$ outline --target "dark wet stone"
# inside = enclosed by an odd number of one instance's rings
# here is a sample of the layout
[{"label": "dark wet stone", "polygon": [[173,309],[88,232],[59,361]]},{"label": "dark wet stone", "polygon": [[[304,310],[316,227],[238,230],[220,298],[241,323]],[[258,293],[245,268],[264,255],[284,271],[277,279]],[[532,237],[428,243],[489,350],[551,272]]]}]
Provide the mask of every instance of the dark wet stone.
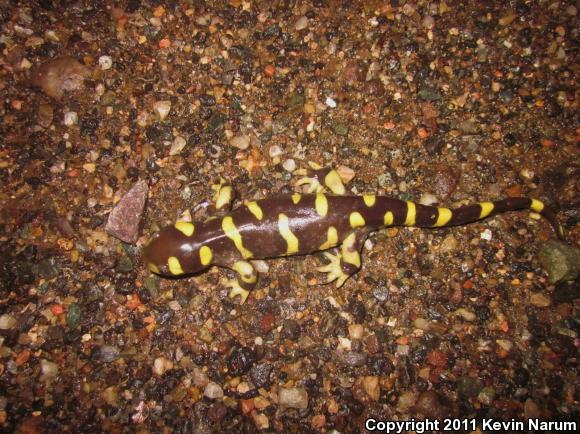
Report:
[{"label": "dark wet stone", "polygon": [[89,136],[94,135],[99,125],[99,122],[97,118],[92,116],[86,116],[81,118],[79,124],[81,136]]},{"label": "dark wet stone", "polygon": [[251,368],[250,372],[250,376],[254,385],[258,388],[268,388],[271,382],[270,377],[273,368],[272,365],[266,364],[257,364]]},{"label": "dark wet stone", "polygon": [[539,252],[539,258],[542,265],[548,274],[549,283],[555,284],[564,281],[574,280],[580,275],[580,249],[568,245],[560,241],[550,240],[541,246]]},{"label": "dark wet stone", "polygon": [[419,413],[429,418],[436,419],[440,419],[445,413],[446,415],[445,409],[441,404],[438,394],[432,390],[421,392],[414,407],[414,411]]},{"label": "dark wet stone", "polygon": [[572,281],[567,281],[558,283],[552,296],[555,303],[569,302],[580,298],[580,288],[579,279]]},{"label": "dark wet stone", "polygon": [[157,298],[159,294],[159,290],[160,280],[158,276],[152,274],[145,279],[144,284],[145,287],[148,292],[150,297],[153,299]]},{"label": "dark wet stone", "polygon": [[388,358],[381,354],[377,354],[369,357],[366,363],[372,373],[376,375],[388,375],[394,371],[394,366],[392,362]]},{"label": "dark wet stone", "polygon": [[122,256],[117,260],[116,264],[115,269],[120,273],[126,274],[132,272],[134,267],[131,258],[130,258],[126,256]]},{"label": "dark wet stone", "polygon": [[101,362],[106,363],[110,363],[116,360],[120,357],[120,353],[119,349],[115,346],[107,345],[103,345],[93,349],[91,356],[92,360]]},{"label": "dark wet stone", "polygon": [[350,128],[346,125],[341,123],[334,123],[332,126],[334,133],[340,136],[344,136],[348,135],[349,129]]},{"label": "dark wet stone", "polygon": [[290,110],[294,108],[301,107],[305,104],[305,99],[304,95],[300,95],[300,94],[295,92],[290,95],[287,99],[286,103],[286,107],[289,111]]},{"label": "dark wet stone", "polygon": [[216,104],[216,100],[214,96],[212,95],[204,94],[200,96],[199,99],[202,105],[207,106],[213,106]]},{"label": "dark wet stone", "polygon": [[234,347],[228,358],[227,362],[228,370],[231,375],[236,376],[241,375],[249,370],[255,361],[256,359],[255,351],[248,347]]},{"label": "dark wet stone", "polygon": [[54,258],[49,258],[39,261],[34,267],[34,272],[39,278],[43,278],[47,280],[54,278],[58,275],[58,269]]},{"label": "dark wet stone", "polygon": [[472,398],[476,396],[479,392],[482,386],[481,382],[479,379],[471,377],[460,377],[457,383],[457,390],[460,395],[465,397]]},{"label": "dark wet stone", "polygon": [[66,321],[67,325],[71,328],[76,328],[80,323],[82,319],[82,313],[79,304],[75,303],[70,305],[66,314]]},{"label": "dark wet stone", "polygon": [[440,99],[441,99],[442,95],[438,89],[434,87],[430,86],[426,84],[422,84],[424,85],[421,85],[418,92],[418,96],[422,99],[426,101],[436,101]]},{"label": "dark wet stone", "polygon": [[134,184],[132,188],[125,194],[113,209],[109,215],[105,229],[109,234],[125,242],[132,244],[137,241],[139,234],[139,226],[147,197],[148,189],[148,184],[144,179]]},{"label": "dark wet stone", "polygon": [[295,320],[284,320],[281,335],[282,338],[292,340],[296,340],[300,337],[301,333],[301,328],[299,323]]},{"label": "dark wet stone", "polygon": [[349,303],[348,308],[349,312],[351,312],[354,318],[355,323],[363,323],[366,317],[367,312],[364,303],[360,301],[355,299],[351,299]]},{"label": "dark wet stone", "polygon": [[365,365],[367,361],[367,355],[359,352],[350,351],[348,352],[338,352],[339,360],[345,364],[349,366],[360,367]]},{"label": "dark wet stone", "polygon": [[227,407],[221,402],[214,402],[209,408],[207,412],[207,416],[211,421],[215,423],[219,423],[226,417],[227,413]]}]

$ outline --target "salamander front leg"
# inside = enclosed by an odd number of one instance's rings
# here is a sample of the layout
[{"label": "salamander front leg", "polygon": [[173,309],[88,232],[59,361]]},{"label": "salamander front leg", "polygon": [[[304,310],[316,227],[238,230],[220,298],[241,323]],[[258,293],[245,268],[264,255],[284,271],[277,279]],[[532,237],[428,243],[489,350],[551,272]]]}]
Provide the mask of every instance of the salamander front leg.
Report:
[{"label": "salamander front leg", "polygon": [[313,162],[309,162],[310,169],[299,169],[294,172],[295,174],[303,176],[295,183],[299,187],[305,185],[307,186],[306,193],[323,192],[325,187],[333,193],[337,195],[344,195],[346,189],[337,171],[329,168],[324,168]]},{"label": "salamander front leg", "polygon": [[228,267],[238,273],[238,278],[229,280],[226,284],[231,289],[229,295],[230,298],[234,298],[239,295],[241,299],[241,303],[244,304],[250,292],[257,283],[257,272],[250,262],[241,260]]},{"label": "salamander front leg", "polygon": [[368,234],[367,231],[352,232],[343,242],[340,247],[340,253],[334,254],[327,252],[323,253],[330,262],[327,264],[318,268],[319,272],[327,273],[327,283],[336,282],[336,288],[341,287],[349,277],[356,273],[361,268],[361,258],[360,251]]},{"label": "salamander front leg", "polygon": [[213,191],[215,191],[214,199],[216,211],[222,211],[226,213],[231,210],[235,194],[232,187],[221,177],[219,184],[215,184],[211,187]]}]

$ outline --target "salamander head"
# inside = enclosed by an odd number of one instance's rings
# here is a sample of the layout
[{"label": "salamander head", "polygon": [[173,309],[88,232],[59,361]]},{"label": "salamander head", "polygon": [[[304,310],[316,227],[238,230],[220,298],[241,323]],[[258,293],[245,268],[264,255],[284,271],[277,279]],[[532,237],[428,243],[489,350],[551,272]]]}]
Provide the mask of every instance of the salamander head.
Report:
[{"label": "salamander head", "polygon": [[145,261],[152,272],[164,276],[176,276],[196,273],[202,271],[210,266],[212,261],[212,254],[211,249],[200,242],[199,238],[195,233],[195,228],[193,224],[188,222],[178,222],[173,226],[169,226],[156,233],[145,248],[143,253]]}]

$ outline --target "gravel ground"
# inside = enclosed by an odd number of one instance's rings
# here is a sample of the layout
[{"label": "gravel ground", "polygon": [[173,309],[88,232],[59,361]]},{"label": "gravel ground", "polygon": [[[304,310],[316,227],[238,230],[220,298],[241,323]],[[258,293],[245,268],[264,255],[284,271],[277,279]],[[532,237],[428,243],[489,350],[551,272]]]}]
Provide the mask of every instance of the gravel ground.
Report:
[{"label": "gravel ground", "polygon": [[[148,273],[139,252],[154,231],[182,216],[205,219],[214,183],[227,178],[244,200],[293,190],[293,171],[311,161],[341,170],[354,194],[369,192],[448,205],[530,194],[555,207],[572,246],[580,242],[579,208],[578,9],[574,1],[445,2],[403,1],[182,0],[178,2],[0,0],[0,369],[0,431],[28,433],[57,432],[361,432],[368,417],[383,421],[453,417],[559,421],[578,420],[578,251],[571,248],[567,278],[557,278],[538,252],[554,253],[554,235],[548,223],[516,212],[462,227],[438,230],[394,228],[377,232],[365,245],[362,269],[340,289],[324,284],[316,270],[322,255],[260,261],[261,279],[245,304],[230,300],[223,282],[229,272],[216,269],[189,279],[164,280]],[[112,208],[134,184],[141,195],[130,227],[114,237],[104,229]]]}]

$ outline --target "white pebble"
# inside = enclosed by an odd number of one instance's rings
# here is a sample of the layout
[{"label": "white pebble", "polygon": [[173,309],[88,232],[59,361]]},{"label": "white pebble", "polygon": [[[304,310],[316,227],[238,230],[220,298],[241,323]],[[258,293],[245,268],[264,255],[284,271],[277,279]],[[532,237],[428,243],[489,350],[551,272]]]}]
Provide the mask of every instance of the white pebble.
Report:
[{"label": "white pebble", "polygon": [[302,16],[296,21],[295,25],[295,29],[298,31],[302,30],[308,27],[308,19],[306,16]]},{"label": "white pebble", "polygon": [[325,103],[328,107],[332,108],[336,108],[337,107],[337,103],[336,102],[333,98],[329,97],[327,97],[325,101]]},{"label": "white pebble", "polygon": [[305,409],[308,407],[308,395],[307,391],[303,388],[296,387],[298,388],[280,388],[278,395],[278,400],[279,404],[283,407],[288,407],[292,408]]},{"label": "white pebble", "polygon": [[424,205],[430,206],[438,202],[437,197],[432,194],[428,193],[424,193],[420,198],[419,200],[419,204]]},{"label": "white pebble", "polygon": [[154,103],[153,109],[157,114],[160,120],[162,121],[166,118],[169,113],[171,109],[171,101],[167,100],[161,100],[163,101],[158,101]]},{"label": "white pebble", "polygon": [[248,148],[250,144],[250,137],[242,134],[243,135],[234,136],[230,141],[230,145],[231,145],[241,150],[244,150]]},{"label": "white pebble", "polygon": [[98,62],[101,68],[101,70],[107,70],[111,68],[112,66],[112,59],[111,57],[107,55],[104,55],[99,57]]},{"label": "white pebble", "polygon": [[8,314],[4,314],[0,316],[0,330],[8,330],[12,328],[13,328],[16,323],[16,319],[12,316]]},{"label": "white pebble", "polygon": [[216,399],[223,398],[224,394],[222,389],[219,385],[214,382],[209,382],[204,391],[204,396],[205,396],[210,399]]},{"label": "white pebble", "polygon": [[41,367],[41,378],[40,376],[41,381],[44,381],[49,380],[57,376],[59,370],[59,366],[55,363],[45,359],[42,359],[40,363]]},{"label": "white pebble", "polygon": [[290,172],[293,172],[296,168],[296,164],[294,160],[292,159],[288,159],[283,162],[283,167],[286,171]]},{"label": "white pebble", "polygon": [[173,362],[164,357],[157,357],[159,358],[155,359],[153,369],[153,373],[159,376],[163,375],[167,370],[173,369]]},{"label": "white pebble", "polygon": [[360,324],[352,324],[348,326],[348,327],[350,338],[353,339],[359,340],[363,338],[364,329],[362,325]]},{"label": "white pebble", "polygon": [[485,229],[481,234],[480,236],[482,240],[483,239],[489,241],[492,239],[492,234],[491,230],[487,229]]},{"label": "white pebble", "polygon": [[169,154],[170,156],[174,156],[177,155],[183,150],[187,143],[185,139],[181,136],[177,136],[173,141],[172,145],[170,149]]},{"label": "white pebble", "polygon": [[282,154],[283,152],[279,145],[275,145],[269,148],[269,155],[272,159],[273,158]]},{"label": "white pebble", "polygon": [[77,124],[78,120],[78,114],[73,111],[69,111],[71,112],[66,112],[64,116],[64,124],[67,126],[71,126]]}]

